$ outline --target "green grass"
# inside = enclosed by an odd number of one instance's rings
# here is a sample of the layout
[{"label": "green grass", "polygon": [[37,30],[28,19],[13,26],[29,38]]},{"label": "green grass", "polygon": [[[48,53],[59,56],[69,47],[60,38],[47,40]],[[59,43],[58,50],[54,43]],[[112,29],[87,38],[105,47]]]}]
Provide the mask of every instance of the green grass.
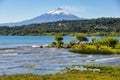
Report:
[{"label": "green grass", "polygon": [[73,69],[74,70],[70,70],[66,73],[62,74],[59,73],[54,75],[43,75],[42,77],[42,75],[26,74],[21,74],[8,76],[4,75],[6,76],[2,76],[1,75],[0,80],[120,80],[120,66],[113,67],[109,66],[85,66],[83,67],[94,69],[100,69],[100,71],[96,72],[90,71],[86,70],[88,71],[81,71]]},{"label": "green grass", "polygon": [[104,55],[113,54],[120,54],[120,50],[118,49],[70,49],[72,50],[68,50],[71,52],[83,54],[106,54]]},{"label": "green grass", "polygon": [[115,48],[109,47],[111,46],[102,45],[99,43],[81,43],[79,44],[74,44],[76,45],[72,46],[72,49],[68,51],[75,53],[84,54],[120,54],[120,44],[116,44]]}]

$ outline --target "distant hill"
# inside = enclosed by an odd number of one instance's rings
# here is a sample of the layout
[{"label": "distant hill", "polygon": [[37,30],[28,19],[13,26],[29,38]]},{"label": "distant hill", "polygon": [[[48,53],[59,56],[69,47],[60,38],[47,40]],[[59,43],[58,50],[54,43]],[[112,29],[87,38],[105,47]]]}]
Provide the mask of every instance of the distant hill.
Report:
[{"label": "distant hill", "polygon": [[35,35],[33,36],[40,35],[53,35],[57,34],[68,35],[74,33],[84,33],[90,35],[88,34],[97,35],[120,35],[120,18],[97,18],[99,19],[83,20],[66,20],[54,22],[42,23],[38,24],[34,24],[19,26],[14,27],[4,26],[0,27],[0,35]]},{"label": "distant hill", "polygon": [[29,20],[25,20],[20,22],[12,23],[10,23],[0,24],[0,26],[18,26],[31,24],[36,23],[40,23],[51,22],[55,21],[68,20],[80,20],[84,18],[80,18],[64,10],[60,8],[59,8],[55,10],[54,10],[39,16]]}]

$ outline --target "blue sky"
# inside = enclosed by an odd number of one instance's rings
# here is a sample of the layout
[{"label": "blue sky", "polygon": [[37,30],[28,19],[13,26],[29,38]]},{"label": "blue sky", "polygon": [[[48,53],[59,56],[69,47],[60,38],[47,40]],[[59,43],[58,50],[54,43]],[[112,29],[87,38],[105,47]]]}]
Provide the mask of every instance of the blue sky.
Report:
[{"label": "blue sky", "polygon": [[24,20],[33,18],[40,15],[52,10],[53,10],[60,7],[80,17],[87,18],[91,18],[108,17],[120,17],[120,0],[0,0],[0,23],[17,22]]}]

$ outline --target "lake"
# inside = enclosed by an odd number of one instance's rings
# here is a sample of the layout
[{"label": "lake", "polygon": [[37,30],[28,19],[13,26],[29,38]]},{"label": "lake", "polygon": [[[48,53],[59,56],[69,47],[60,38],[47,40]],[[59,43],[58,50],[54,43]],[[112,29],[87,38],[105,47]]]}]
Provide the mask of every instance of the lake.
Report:
[{"label": "lake", "polygon": [[[93,55],[79,54],[75,54],[70,52],[69,53],[67,49],[45,48],[35,48],[31,47],[32,45],[49,44],[54,41],[54,37],[52,36],[1,36],[0,39],[0,48],[10,48],[12,49],[0,50],[0,75],[5,74],[20,74],[25,73],[42,74],[47,74],[59,72],[62,68],[63,67],[73,65],[87,65],[92,64],[105,65],[109,65],[113,66],[120,65],[120,55]],[[75,40],[75,37],[71,36],[65,36],[64,38],[64,42],[67,43],[71,40]],[[91,37],[88,37],[90,43],[91,40]],[[119,39],[120,41],[120,37],[116,37]],[[96,38],[100,38],[99,36]]]},{"label": "lake", "polygon": [[[54,40],[54,36],[1,36],[0,39],[0,47],[2,48],[6,48],[7,46],[7,48],[11,47],[24,46],[28,46],[42,44],[51,44]],[[76,38],[72,36],[65,36],[64,38],[64,42],[67,43],[71,40],[74,40]]]},{"label": "lake", "polygon": [[[0,48],[8,48],[22,46],[28,46],[42,44],[51,44],[54,40],[55,42],[54,37],[55,36],[0,36]],[[64,40],[62,40],[66,43],[68,43],[72,40],[76,40],[76,38],[72,36],[64,36]],[[89,42],[91,42],[91,37],[87,37]],[[102,38],[100,36],[96,36],[96,38]],[[119,39],[120,41],[120,37],[116,37]]]}]

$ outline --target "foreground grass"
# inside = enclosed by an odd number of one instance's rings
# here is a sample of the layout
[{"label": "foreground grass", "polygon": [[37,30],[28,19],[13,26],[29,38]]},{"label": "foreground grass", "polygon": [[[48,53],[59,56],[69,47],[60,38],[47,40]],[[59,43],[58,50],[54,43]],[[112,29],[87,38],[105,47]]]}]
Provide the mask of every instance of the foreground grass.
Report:
[{"label": "foreground grass", "polygon": [[0,80],[120,80],[120,66],[116,67],[106,66],[84,66],[87,68],[96,69],[96,68],[101,70],[97,72],[90,71],[86,70],[88,71],[82,71],[76,70],[72,69],[74,70],[69,70],[68,72],[63,74],[47,75],[41,76],[42,75],[27,74],[14,75],[8,76],[2,76],[1,75]]}]

